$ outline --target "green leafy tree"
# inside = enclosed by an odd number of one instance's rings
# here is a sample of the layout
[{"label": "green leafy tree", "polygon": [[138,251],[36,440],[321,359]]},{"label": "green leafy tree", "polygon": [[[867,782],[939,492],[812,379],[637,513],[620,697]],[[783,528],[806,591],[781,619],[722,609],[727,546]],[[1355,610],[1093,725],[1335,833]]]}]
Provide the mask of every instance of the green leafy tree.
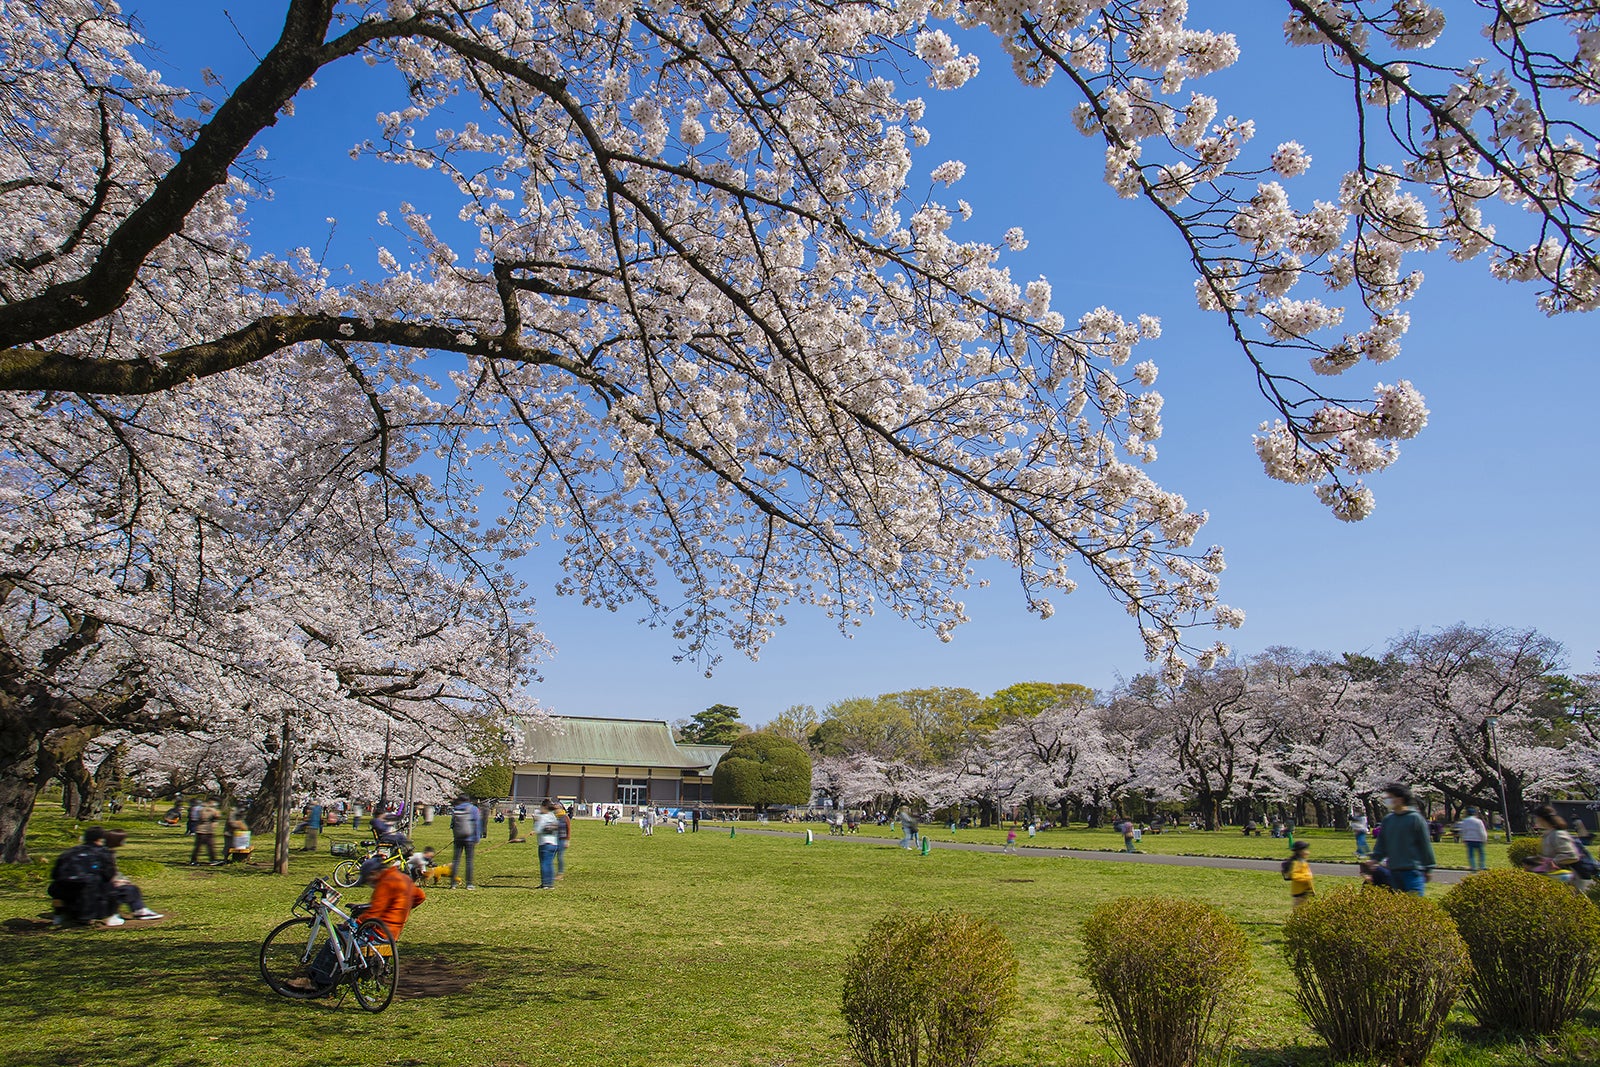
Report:
[{"label": "green leafy tree", "polygon": [[749,729],[738,719],[738,708],[719,703],[705,709],[680,727],[678,740],[685,743],[715,745],[731,744]]},{"label": "green leafy tree", "polygon": [[966,737],[982,715],[985,707],[983,699],[973,690],[956,687],[931,687],[886,694],[879,701],[904,708],[912,724],[924,758],[940,761],[952,758],[959,752]]},{"label": "green leafy tree", "polygon": [[881,698],[858,697],[836,702],[825,709],[822,721],[813,733],[815,750],[824,755],[837,756],[866,754],[882,760],[920,760],[926,756],[925,746],[907,707]]},{"label": "green leafy tree", "polygon": [[820,723],[815,710],[812,706],[798,704],[788,707],[761,729],[766,732],[789,738],[804,746],[810,746]]},{"label": "green leafy tree", "polygon": [[976,724],[981,728],[990,729],[1005,722],[1021,718],[1034,718],[1047,709],[1093,700],[1095,693],[1092,688],[1074,683],[1020,682],[999,690],[985,700],[985,707]]},{"label": "green leafy tree", "polygon": [[769,732],[753,732],[738,737],[716,767],[713,779],[713,794],[717,803],[750,805],[761,808],[774,804],[805,804],[811,796],[811,758],[805,747],[792,739]]},{"label": "green leafy tree", "polygon": [[462,793],[475,798],[505,798],[510,796],[513,783],[513,767],[508,764],[487,764],[479,767],[467,777],[459,781],[459,788]]}]

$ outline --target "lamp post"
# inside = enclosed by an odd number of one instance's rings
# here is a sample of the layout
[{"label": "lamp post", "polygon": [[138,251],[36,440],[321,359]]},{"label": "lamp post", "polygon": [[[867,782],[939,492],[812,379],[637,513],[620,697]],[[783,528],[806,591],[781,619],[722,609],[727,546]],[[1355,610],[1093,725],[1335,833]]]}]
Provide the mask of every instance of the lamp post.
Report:
[{"label": "lamp post", "polygon": [[1496,727],[1498,722],[1498,716],[1491,715],[1485,719],[1491,750],[1491,756],[1494,761],[1499,788],[1503,822],[1503,828],[1506,840],[1509,845],[1512,836],[1509,821],[1509,811],[1503,771],[1498,754]]}]

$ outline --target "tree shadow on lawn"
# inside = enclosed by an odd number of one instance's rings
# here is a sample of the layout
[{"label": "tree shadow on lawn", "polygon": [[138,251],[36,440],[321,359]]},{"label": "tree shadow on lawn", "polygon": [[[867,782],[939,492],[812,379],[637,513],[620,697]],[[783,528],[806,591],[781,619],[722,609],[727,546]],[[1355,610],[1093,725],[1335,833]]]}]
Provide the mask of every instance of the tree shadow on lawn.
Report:
[{"label": "tree shadow on lawn", "polygon": [[1575,1022],[1556,1034],[1544,1036],[1523,1035],[1484,1028],[1467,1021],[1453,1021],[1446,1026],[1446,1033],[1464,1048],[1499,1056],[1503,1062],[1521,1064],[1537,1064],[1541,1067],[1593,1067],[1600,1062],[1600,1010],[1590,1008],[1581,1012]]},{"label": "tree shadow on lawn", "polygon": [[[368,1039],[375,1024],[343,987],[336,995],[316,1001],[296,1001],[274,995],[259,976],[259,939],[185,943],[153,936],[141,939],[86,930],[57,932],[51,937],[32,936],[32,919],[9,920],[0,939],[0,1015],[36,1039],[6,1052],[6,1067],[51,1067],[106,1063],[111,1057],[122,1067],[199,1067],[214,1062],[216,1042],[247,1048],[271,1047],[278,1062],[292,1062],[299,1050],[283,1046],[284,1033],[314,1034],[335,1041]],[[598,999],[605,976],[590,976],[576,989],[549,949],[521,946],[513,953],[484,944],[432,943],[403,949],[395,1006],[426,1000],[430,1018],[472,1018],[483,1012],[473,987],[488,980],[557,988],[567,981],[566,999]],[[306,1063],[317,1061],[312,1049],[305,1049]],[[14,936],[26,924],[30,934]]]},{"label": "tree shadow on lawn", "polygon": [[[1557,1034],[1546,1037],[1530,1037],[1486,1029],[1466,1020],[1453,1020],[1446,1025],[1441,1044],[1454,1045],[1457,1053],[1450,1062],[1459,1062],[1461,1052],[1485,1057],[1484,1062],[1533,1067],[1593,1067],[1600,1062],[1600,1009],[1583,1011],[1574,1025]],[[1275,1048],[1241,1048],[1233,1050],[1233,1060],[1242,1067],[1342,1067],[1323,1045],[1298,1044]]]}]

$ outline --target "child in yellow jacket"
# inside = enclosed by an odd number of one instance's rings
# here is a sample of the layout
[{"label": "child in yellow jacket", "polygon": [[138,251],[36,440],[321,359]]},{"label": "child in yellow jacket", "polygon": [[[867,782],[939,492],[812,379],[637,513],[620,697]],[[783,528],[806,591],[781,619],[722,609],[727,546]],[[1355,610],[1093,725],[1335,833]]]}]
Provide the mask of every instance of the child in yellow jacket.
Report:
[{"label": "child in yellow jacket", "polygon": [[1284,878],[1290,882],[1293,907],[1298,908],[1310,900],[1314,895],[1313,875],[1306,858],[1309,851],[1309,842],[1300,839],[1294,843],[1291,849],[1291,858],[1287,861],[1283,874]]}]

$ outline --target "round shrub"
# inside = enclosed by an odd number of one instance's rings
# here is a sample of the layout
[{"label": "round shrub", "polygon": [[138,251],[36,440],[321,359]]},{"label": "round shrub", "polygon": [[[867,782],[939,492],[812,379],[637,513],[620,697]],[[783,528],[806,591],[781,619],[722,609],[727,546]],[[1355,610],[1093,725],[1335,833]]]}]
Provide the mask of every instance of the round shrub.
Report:
[{"label": "round shrub", "polygon": [[1438,905],[1422,898],[1379,888],[1348,886],[1316,899],[1294,912],[1284,926],[1285,954],[1297,981],[1296,999],[1336,1059],[1378,1059],[1402,1067],[1424,1063],[1470,970],[1467,948],[1451,920]]},{"label": "round shrub", "polygon": [[1471,954],[1473,973],[1464,992],[1467,1005],[1482,1026],[1536,1033],[1554,1032],[1579,1013],[1600,977],[1600,908],[1556,880],[1513,870],[1493,870],[1462,881],[1444,897],[1441,904],[1455,922]]},{"label": "round shrub", "polygon": [[1001,1021],[1017,1003],[1017,961],[1008,940],[994,922],[954,911],[928,913],[892,913],[879,920],[867,933],[845,965],[842,1008],[851,1052],[864,1067],[970,1067],[978,1062]]},{"label": "round shrub", "polygon": [[1200,902],[1160,898],[1125,898],[1097,907],[1084,925],[1084,972],[1095,992],[1107,1034],[1132,1067],[1192,1067],[1221,1052],[1238,1017],[1249,978],[1248,946],[1243,931],[1217,908]]},{"label": "round shrub", "polygon": [[1540,853],[1541,839],[1537,837],[1521,836],[1512,839],[1507,847],[1507,854],[1509,866],[1518,869],[1523,869],[1527,862],[1538,857]]}]

